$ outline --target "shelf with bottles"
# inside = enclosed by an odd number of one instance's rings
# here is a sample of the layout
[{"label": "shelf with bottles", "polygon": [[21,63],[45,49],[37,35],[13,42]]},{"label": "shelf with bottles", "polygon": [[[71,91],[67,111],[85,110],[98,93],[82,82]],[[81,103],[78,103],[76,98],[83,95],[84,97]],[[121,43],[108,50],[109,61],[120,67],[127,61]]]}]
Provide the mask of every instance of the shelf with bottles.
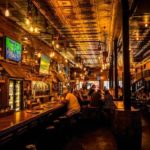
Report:
[{"label": "shelf with bottles", "polygon": [[13,103],[13,101],[9,101],[9,105],[12,105]]},{"label": "shelf with bottles", "polygon": [[16,108],[20,108],[20,104],[18,103],[16,103]]},{"label": "shelf with bottles", "polygon": [[32,85],[34,86],[32,86],[33,88],[32,90],[34,97],[37,96],[50,95],[50,85],[49,84],[42,81],[33,81]]},{"label": "shelf with bottles", "polygon": [[47,97],[51,97],[51,95],[41,95],[39,96],[35,96],[35,98],[42,98]]},{"label": "shelf with bottles", "polygon": [[20,93],[16,93],[15,96],[20,96],[22,94]]}]

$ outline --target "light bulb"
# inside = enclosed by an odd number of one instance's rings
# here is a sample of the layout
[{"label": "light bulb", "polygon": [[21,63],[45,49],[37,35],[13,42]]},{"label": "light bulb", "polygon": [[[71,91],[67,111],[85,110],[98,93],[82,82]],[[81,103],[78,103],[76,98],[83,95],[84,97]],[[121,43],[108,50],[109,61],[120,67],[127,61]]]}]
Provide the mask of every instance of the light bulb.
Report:
[{"label": "light bulb", "polygon": [[145,27],[148,27],[148,24],[146,22]]},{"label": "light bulb", "polygon": [[56,48],[59,48],[59,44],[56,44]]},{"label": "light bulb", "polygon": [[54,39],[52,42],[52,45],[56,44],[55,43]]},{"label": "light bulb", "polygon": [[38,57],[40,58],[41,57],[41,53],[38,53]]},{"label": "light bulb", "polygon": [[26,18],[26,24],[29,25],[30,23],[30,22],[29,18]]},{"label": "light bulb", "polygon": [[36,26],[34,29],[35,34],[36,33],[38,33],[38,28]]},{"label": "light bulb", "polygon": [[10,16],[10,11],[9,13],[8,7],[5,11],[5,15],[6,17]]},{"label": "light bulb", "polygon": [[30,30],[32,33],[33,31],[33,27],[31,25]]}]

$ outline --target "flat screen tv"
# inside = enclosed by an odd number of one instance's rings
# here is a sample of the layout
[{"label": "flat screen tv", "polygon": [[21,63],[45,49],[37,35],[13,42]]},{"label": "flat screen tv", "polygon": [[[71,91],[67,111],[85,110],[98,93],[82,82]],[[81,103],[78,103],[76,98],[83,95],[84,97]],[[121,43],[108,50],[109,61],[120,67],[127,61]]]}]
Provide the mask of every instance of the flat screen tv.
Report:
[{"label": "flat screen tv", "polygon": [[42,74],[49,74],[50,60],[51,59],[47,56],[42,54],[41,56],[40,65],[39,73]]},{"label": "flat screen tv", "polygon": [[12,38],[6,37],[5,40],[5,45],[6,59],[11,60],[16,62],[20,62],[21,61],[22,49],[22,45],[18,42],[14,40],[10,39]]}]

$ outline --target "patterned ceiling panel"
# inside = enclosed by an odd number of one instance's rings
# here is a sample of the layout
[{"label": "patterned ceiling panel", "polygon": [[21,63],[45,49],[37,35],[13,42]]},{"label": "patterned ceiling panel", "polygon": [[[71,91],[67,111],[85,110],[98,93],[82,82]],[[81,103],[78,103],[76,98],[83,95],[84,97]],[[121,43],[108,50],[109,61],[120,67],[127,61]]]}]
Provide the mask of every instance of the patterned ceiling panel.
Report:
[{"label": "patterned ceiling panel", "polygon": [[[25,30],[29,31],[29,26],[25,25],[24,17],[27,17],[28,2],[33,2],[30,6],[32,10],[33,16],[35,15],[35,8],[37,8],[41,14],[40,16],[37,16],[37,20],[35,25],[35,17],[32,23],[33,26],[37,26],[40,32],[37,36],[47,43],[52,40],[52,36],[58,38],[58,36],[64,37],[58,42],[62,45],[66,45],[62,42],[67,43],[68,47],[70,53],[76,54],[80,51],[84,52],[87,55],[81,55],[82,59],[87,57],[91,57],[86,64],[90,64],[91,65],[97,63],[99,64],[98,58],[97,53],[101,51],[99,48],[99,41],[102,44],[108,44],[109,39],[112,35],[111,36],[110,26],[112,22],[112,18],[113,6],[118,0],[113,0],[113,2],[110,0],[30,0],[9,0],[9,7],[12,7],[14,10],[10,18],[22,26]],[[0,0],[0,3],[6,3],[6,0]],[[49,29],[45,24],[45,18],[49,26]]]},{"label": "patterned ceiling panel", "polygon": [[[71,53],[67,56],[71,59],[77,55],[80,55],[86,65],[91,66],[99,65],[99,58],[102,57],[102,51],[106,50],[109,51],[111,50],[111,45],[113,34],[113,29],[112,25],[115,17],[114,15],[117,10],[118,0],[28,0],[7,0],[10,11],[10,15],[9,19],[13,21],[19,25],[24,29],[35,36],[36,36],[51,46],[50,41],[55,40],[62,46],[65,45],[69,53]],[[139,62],[144,59],[148,55],[150,55],[150,39],[149,41],[150,33],[150,10],[149,8],[150,4],[150,0],[140,0],[134,13],[130,18],[130,50],[133,55],[134,61]],[[30,1],[31,17],[31,25],[34,27],[38,27],[39,32],[35,34],[30,32],[30,26],[25,23],[25,19],[27,18],[27,13],[29,6]],[[6,0],[0,0],[0,12],[3,16],[6,8]],[[63,49],[61,46],[60,51],[63,53]],[[130,4],[134,1],[133,0],[129,0]],[[35,13],[38,8],[38,14]]]},{"label": "patterned ceiling panel", "polygon": [[[94,1],[88,0],[49,0],[50,4],[51,7],[52,5],[54,9],[56,13],[56,14],[62,22],[63,26],[68,27],[65,29],[61,29],[61,31],[66,35],[64,36],[68,37],[68,42],[71,43],[72,47],[76,47],[76,49],[74,49],[76,54],[81,54],[81,58],[84,59],[88,57],[92,58],[86,63],[90,64],[94,63],[98,63],[100,62],[95,60],[98,59],[97,51],[95,54],[94,50],[99,51],[100,51],[99,46],[99,42],[105,43],[106,39],[103,34],[108,35],[110,34],[109,27],[111,23],[112,8],[112,4],[111,1],[101,0],[92,0]],[[85,54],[87,55],[82,55]],[[90,55],[93,54],[92,56]]]}]

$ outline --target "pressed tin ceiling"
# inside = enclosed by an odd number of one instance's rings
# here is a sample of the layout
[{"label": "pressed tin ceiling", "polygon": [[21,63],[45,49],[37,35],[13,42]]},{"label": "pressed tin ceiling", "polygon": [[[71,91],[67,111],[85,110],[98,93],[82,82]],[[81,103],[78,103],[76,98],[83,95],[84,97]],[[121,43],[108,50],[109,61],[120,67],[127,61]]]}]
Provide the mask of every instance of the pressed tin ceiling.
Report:
[{"label": "pressed tin ceiling", "polygon": [[[35,35],[37,36],[49,44],[52,39],[51,35],[60,37],[57,40],[62,47],[60,51],[63,53],[64,49],[70,52],[73,56],[77,56],[81,57],[85,66],[89,65],[95,67],[100,65],[99,57],[103,50],[109,51],[109,47],[108,45],[112,37],[110,29],[112,22],[112,16],[113,10],[114,0],[32,0],[33,5],[37,8],[44,17],[38,17],[37,18],[36,22],[39,29],[40,33]],[[28,5],[28,0],[9,0],[9,5],[11,13],[10,19],[14,20],[16,22],[20,25],[26,30],[29,31],[29,27],[25,23],[25,19],[27,15]],[[4,10],[3,5],[5,5],[5,0],[0,1],[1,11]],[[45,22],[44,18],[45,18],[49,24],[49,28],[45,30]],[[35,14],[35,10],[32,10],[33,13],[32,16],[34,19],[33,24],[35,24],[35,20],[34,16]]]},{"label": "pressed tin ceiling", "polygon": [[[52,46],[51,42],[53,39],[60,44],[60,48],[54,50],[58,51],[63,55],[67,55],[68,59],[75,60],[74,58],[77,56],[82,58],[82,62],[83,62],[85,66],[95,67],[99,67],[103,62],[103,51],[107,51],[109,53],[113,49],[112,44],[114,33],[115,23],[119,20],[115,20],[117,14],[118,8],[118,4],[119,0],[28,0],[8,0],[8,6],[10,10],[11,15],[9,18],[25,29],[26,31],[30,32],[29,26],[25,24],[25,20],[27,17],[28,4],[30,1],[30,6],[32,10],[32,25],[38,27],[40,33],[30,33],[39,38],[51,46]],[[135,13],[131,16],[130,27],[130,49],[131,49],[135,59],[140,58],[136,55],[138,55],[139,49],[148,50],[149,48],[149,26],[141,30],[143,26],[143,13],[145,10],[148,17],[148,26],[149,24],[149,15],[148,0],[136,0],[142,2],[138,6]],[[0,0],[0,10],[3,15],[6,7],[6,0]],[[142,36],[139,41],[136,37],[137,31],[142,34]],[[142,8],[143,5],[146,6],[147,10]],[[38,14],[36,14],[36,7],[38,10]]]}]

